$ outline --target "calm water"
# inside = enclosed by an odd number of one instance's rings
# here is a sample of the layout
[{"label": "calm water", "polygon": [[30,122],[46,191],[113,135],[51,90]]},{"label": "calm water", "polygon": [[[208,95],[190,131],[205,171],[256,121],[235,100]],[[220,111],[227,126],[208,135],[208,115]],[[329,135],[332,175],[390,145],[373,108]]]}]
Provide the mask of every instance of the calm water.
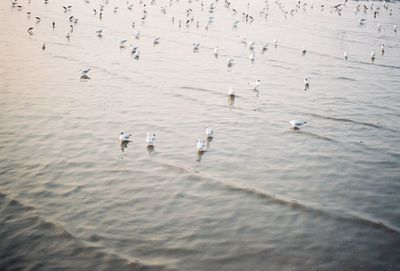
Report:
[{"label": "calm water", "polygon": [[[383,2],[374,2],[381,9],[375,20],[372,11],[353,13],[358,2],[350,2],[340,16],[330,8],[331,1],[314,1],[314,8],[306,7],[285,16],[274,1],[270,1],[267,20],[259,12],[266,4],[262,1],[232,1],[231,9],[226,8],[222,0],[216,2],[213,21],[206,30],[210,1],[191,1],[146,3],[147,17],[142,24],[143,5],[136,1],[130,11],[125,1],[110,0],[104,8],[102,21],[91,10],[106,2],[73,0],[45,2],[21,0],[22,9],[11,7],[10,1],[0,1],[0,191],[0,270],[400,270],[400,40],[400,29],[394,34],[393,24],[400,25],[400,3],[389,3],[392,11],[383,9]],[[206,126],[215,128],[215,137],[204,155],[198,156],[195,147],[197,138],[203,138]],[[147,131],[155,131],[157,138],[155,151],[146,150],[145,136]],[[249,61],[249,49],[241,41],[243,35],[256,43],[254,64]],[[121,131],[132,132],[132,141],[122,150],[118,138]],[[242,18],[241,12],[248,12],[255,18],[252,24],[241,21],[234,30],[231,23]],[[309,121],[301,131],[290,129],[288,121],[302,119]],[[70,27],[69,16],[80,18],[68,40],[64,34]],[[141,48],[139,61],[130,56],[130,43]],[[80,80],[80,69],[91,67],[90,80]],[[247,84],[258,79],[262,81],[258,92],[251,90]],[[231,85],[237,92],[233,105],[226,96]],[[282,1],[285,11],[295,8],[297,1]],[[304,91],[304,77],[310,78],[310,90]],[[201,42],[199,53],[193,53],[193,42]],[[119,39],[128,39],[127,48],[119,48]],[[236,64],[228,70],[227,59],[234,57]],[[213,48],[218,45],[221,50],[217,59],[213,54]],[[261,45],[270,42],[268,50],[261,54]],[[97,28],[103,28],[103,38],[96,37]],[[375,62],[371,64],[370,54],[373,49],[376,54]],[[160,44],[153,45],[154,36],[160,36]],[[343,60],[343,51],[349,51],[349,60]],[[385,55],[380,54],[380,45],[385,43]],[[193,16],[195,20],[186,27],[186,20]],[[142,32],[140,39],[133,38],[137,30]],[[358,18],[367,18],[364,25],[359,24]],[[62,6],[73,5],[65,14]],[[167,7],[165,15],[160,11],[163,5]],[[33,25],[33,36],[26,32]],[[194,11],[186,18],[187,8]],[[41,23],[36,23],[35,16],[41,17]]]}]

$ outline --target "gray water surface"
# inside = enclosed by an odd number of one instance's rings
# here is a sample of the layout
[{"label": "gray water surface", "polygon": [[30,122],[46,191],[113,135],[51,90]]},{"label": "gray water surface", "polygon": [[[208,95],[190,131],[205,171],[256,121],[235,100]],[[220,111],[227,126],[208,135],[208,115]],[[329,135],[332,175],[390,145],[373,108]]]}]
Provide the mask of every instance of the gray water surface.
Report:
[{"label": "gray water surface", "polygon": [[[0,270],[400,270],[400,40],[400,29],[395,33],[392,25],[400,25],[400,3],[389,3],[389,9],[383,9],[383,2],[373,2],[381,8],[375,20],[372,11],[354,13],[356,6],[370,3],[349,1],[340,16],[329,7],[337,3],[333,1],[314,1],[313,7],[296,8],[297,1],[281,1],[284,10],[298,10],[285,16],[275,1],[270,1],[267,19],[259,11],[267,4],[263,1],[246,1],[232,0],[230,10],[222,0],[216,2],[214,13],[209,13],[210,1],[186,1],[128,2],[134,4],[132,11],[128,9],[126,1],[48,1],[19,1],[23,8],[12,7],[10,1],[0,1],[0,193]],[[206,126],[215,128],[215,136],[202,156],[196,152],[196,139],[205,137]],[[145,137],[147,131],[156,133],[157,140],[153,153],[146,148]],[[244,36],[255,43],[255,62],[251,63],[248,49],[241,41]],[[119,135],[122,130],[132,133],[131,141],[121,150]],[[293,119],[303,119],[309,122],[300,130],[290,129],[289,121]],[[64,35],[70,28],[69,16],[80,18],[68,40]],[[137,61],[130,56],[130,44],[140,47],[141,55]],[[81,80],[79,70],[90,67],[89,80]],[[254,16],[254,23],[242,21],[242,11]],[[254,92],[247,84],[258,79],[263,83]],[[233,104],[227,95],[230,86],[237,92]],[[304,91],[304,77],[310,78],[310,90]],[[128,39],[127,48],[119,48],[119,39]],[[196,41],[201,43],[199,51],[194,54],[192,46]],[[99,18],[99,3],[104,3],[103,19]],[[235,66],[227,68],[228,57],[235,59]],[[143,4],[146,4],[147,18],[142,22]],[[212,54],[215,46],[221,48],[217,58]],[[261,54],[261,46],[269,42],[268,50]],[[103,28],[103,38],[98,38],[95,31]],[[160,43],[154,46],[153,38],[160,36]],[[371,63],[370,52],[375,51],[376,59]],[[142,32],[140,39],[133,38],[137,30]],[[64,13],[63,6],[72,5],[72,9]],[[236,29],[231,26],[235,20],[241,20]],[[385,44],[385,55],[380,54],[381,44]],[[215,20],[205,29],[209,16]],[[358,18],[367,18],[364,25],[359,24]],[[345,50],[350,55],[347,61],[342,57]],[[186,20],[193,16],[195,20],[186,26]],[[35,16],[41,17],[41,23],[35,23]],[[26,32],[33,25],[33,36]],[[166,14],[161,13],[161,6],[166,6]],[[190,7],[193,11],[188,18],[186,12]]]}]

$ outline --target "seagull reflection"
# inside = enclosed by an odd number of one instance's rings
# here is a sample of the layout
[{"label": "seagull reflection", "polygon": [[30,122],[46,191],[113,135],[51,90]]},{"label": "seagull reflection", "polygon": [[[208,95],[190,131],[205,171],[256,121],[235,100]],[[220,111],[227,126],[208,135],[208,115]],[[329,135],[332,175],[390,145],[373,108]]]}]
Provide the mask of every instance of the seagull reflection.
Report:
[{"label": "seagull reflection", "polygon": [[202,156],[203,156],[205,152],[197,152],[197,160],[195,161],[200,162],[202,158]]},{"label": "seagull reflection", "polygon": [[149,155],[153,153],[155,151],[155,147],[152,145],[150,145],[146,147],[147,151]]},{"label": "seagull reflection", "polygon": [[124,153],[124,150],[128,147],[128,143],[131,141],[121,141],[120,145],[122,153],[123,151]]},{"label": "seagull reflection", "polygon": [[228,98],[228,104],[229,106],[233,106],[235,101],[235,95],[229,95]]}]

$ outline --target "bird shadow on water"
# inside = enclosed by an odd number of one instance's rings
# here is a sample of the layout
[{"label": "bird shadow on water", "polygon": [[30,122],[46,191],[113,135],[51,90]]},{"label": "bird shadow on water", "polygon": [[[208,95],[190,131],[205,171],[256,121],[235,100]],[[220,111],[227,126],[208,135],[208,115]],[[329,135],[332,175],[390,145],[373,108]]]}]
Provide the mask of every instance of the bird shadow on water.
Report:
[{"label": "bird shadow on water", "polygon": [[201,162],[203,156],[205,152],[206,151],[198,151],[197,154],[197,160],[195,161],[200,162]]},{"label": "bird shadow on water", "polygon": [[124,152],[127,147],[128,149],[128,143],[131,141],[122,141],[120,144],[121,152]]},{"label": "bird shadow on water", "polygon": [[147,146],[146,148],[149,155],[150,155],[155,151],[155,147],[150,145],[151,146]]},{"label": "bird shadow on water", "polygon": [[235,101],[235,95],[229,95],[228,98],[228,104],[229,106],[233,106]]}]

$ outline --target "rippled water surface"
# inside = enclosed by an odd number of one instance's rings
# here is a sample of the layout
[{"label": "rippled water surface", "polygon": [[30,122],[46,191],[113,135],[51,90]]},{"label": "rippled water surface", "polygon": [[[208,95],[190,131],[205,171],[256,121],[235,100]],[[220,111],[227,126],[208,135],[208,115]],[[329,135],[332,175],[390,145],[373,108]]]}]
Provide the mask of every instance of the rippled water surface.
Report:
[{"label": "rippled water surface", "polygon": [[[12,7],[11,1],[0,1],[0,192],[0,270],[400,270],[400,32],[394,33],[393,25],[400,25],[400,3],[394,2],[385,10],[382,2],[374,2],[372,11],[368,2],[348,2],[339,15],[331,7],[336,1],[319,1],[296,8],[297,1],[269,2],[268,16],[260,12],[267,4],[263,1],[232,1],[229,9],[222,0],[215,2],[214,13],[209,13],[211,1],[135,1],[62,0],[54,1],[19,0],[20,7]],[[196,152],[196,139],[205,137],[206,126],[215,128],[215,136],[202,156]],[[146,149],[146,131],[156,132],[157,141],[154,150]],[[242,43],[242,37],[255,42],[255,62],[249,60],[249,46]],[[293,119],[304,119],[308,123],[300,130],[290,129],[289,121]],[[121,146],[118,136],[122,130],[132,133],[131,142]],[[130,45],[139,46],[141,54],[139,59],[132,58]],[[91,68],[90,79],[80,80],[80,69]],[[248,83],[261,79],[257,92],[248,87]],[[242,21],[242,11],[254,17],[253,23]],[[353,12],[358,4],[367,4],[368,11]],[[237,92],[234,100],[227,97],[230,86]],[[310,78],[310,90],[304,91],[304,77]],[[192,44],[200,42],[199,52],[193,52]],[[77,24],[69,23],[69,16],[80,19]],[[233,67],[227,68],[228,57],[235,60]],[[120,48],[119,40],[127,39],[126,48]],[[376,6],[380,8],[377,18],[372,18]],[[376,59],[371,63],[370,52],[375,51]],[[152,44],[155,36],[160,37],[160,44]],[[218,57],[214,57],[213,48],[220,48]],[[234,20],[239,20],[238,28],[231,28]],[[269,48],[261,53],[262,45],[267,42]],[[98,37],[95,31],[103,29],[103,37]],[[102,2],[104,7],[101,20],[99,6]],[[27,33],[28,27],[34,27],[32,36]],[[385,44],[385,54],[381,55],[381,44]],[[345,50],[349,55],[347,62],[343,56]],[[73,6],[64,13],[63,6]],[[140,40],[133,37],[140,30]],[[147,19],[141,20],[145,8]],[[205,27],[211,15],[214,20]],[[367,19],[362,26],[359,18]]]}]

